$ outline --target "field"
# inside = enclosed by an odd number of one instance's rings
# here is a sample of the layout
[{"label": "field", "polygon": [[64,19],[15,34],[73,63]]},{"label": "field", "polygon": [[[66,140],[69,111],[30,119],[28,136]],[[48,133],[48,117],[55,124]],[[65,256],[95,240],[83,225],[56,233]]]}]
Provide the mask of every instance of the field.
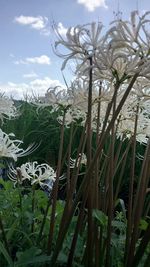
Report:
[{"label": "field", "polygon": [[148,13],[140,17],[134,11],[129,22],[118,20],[113,23],[107,33],[103,33],[101,24],[94,23],[69,29],[65,39],[57,32],[58,40],[55,45],[56,53],[63,58],[62,71],[71,60],[76,60],[76,77],[69,86],[64,76],[64,88],[49,88],[44,96],[28,98],[18,101],[10,99],[4,95],[0,94],[0,161],[1,174],[0,183],[0,267],[21,267],[33,266],[46,267],[50,266],[67,267],[80,267],[84,266],[93,267],[149,267],[150,257],[150,132],[150,63],[150,38],[147,31]]}]

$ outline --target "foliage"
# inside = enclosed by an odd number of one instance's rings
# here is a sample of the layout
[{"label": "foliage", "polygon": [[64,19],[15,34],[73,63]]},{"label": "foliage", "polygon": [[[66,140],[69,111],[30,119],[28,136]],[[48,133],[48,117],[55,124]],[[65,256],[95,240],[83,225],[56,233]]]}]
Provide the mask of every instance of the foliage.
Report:
[{"label": "foliage", "polygon": [[[0,180],[0,258],[3,267],[35,266],[82,267],[148,267],[150,258],[150,206],[149,202],[150,182],[150,130],[149,125],[150,112],[149,77],[150,69],[149,36],[146,27],[149,22],[147,18],[150,13],[146,12],[141,18],[136,12],[132,12],[130,22],[119,20],[115,22],[108,32],[102,35],[102,24],[91,24],[69,28],[65,39],[57,32],[59,39],[56,44],[57,53],[64,58],[62,69],[64,69],[68,61],[75,58],[77,62],[75,81],[64,90],[56,88],[49,88],[44,96],[30,102],[15,103],[19,110],[20,116],[11,121],[6,120],[17,115],[14,103],[7,101],[9,110],[4,109],[0,110],[4,131],[9,134],[2,134],[0,146],[1,168],[7,169],[7,173]],[[34,153],[18,160],[16,165],[12,159],[16,160],[11,153],[3,153],[14,148],[17,140],[9,142],[8,137],[12,131],[18,140],[22,139],[25,146],[35,143],[39,145]],[[50,177],[46,163],[51,165],[55,174],[54,182],[47,191],[46,182]],[[32,174],[32,179],[39,179],[44,176],[44,181],[38,183],[30,182],[27,176]],[[20,165],[28,160],[26,172]],[[60,47],[65,48],[66,54],[59,52]],[[16,176],[12,179],[11,170]],[[35,167],[39,162],[37,174]]]}]

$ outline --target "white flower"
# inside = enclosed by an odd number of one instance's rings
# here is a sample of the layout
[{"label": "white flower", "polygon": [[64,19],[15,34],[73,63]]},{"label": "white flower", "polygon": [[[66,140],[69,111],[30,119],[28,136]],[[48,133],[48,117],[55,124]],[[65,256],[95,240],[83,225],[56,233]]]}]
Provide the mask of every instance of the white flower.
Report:
[{"label": "white flower", "polygon": [[66,109],[72,104],[72,100],[69,94],[68,95],[68,91],[66,88],[62,88],[59,86],[53,88],[49,88],[45,94],[45,96],[40,97],[40,96],[36,98],[35,96],[31,101],[31,102],[39,108],[52,107],[52,111],[51,112],[57,111],[60,108]]},{"label": "white flower", "polygon": [[87,158],[85,154],[83,153],[81,154],[80,152],[78,159],[77,158],[77,163],[76,163],[76,159],[74,159],[70,158],[70,168],[74,168],[76,164],[77,168],[79,165],[79,164],[82,165],[87,165]]},{"label": "white flower", "polygon": [[2,123],[4,118],[5,118],[9,119],[17,116],[17,111],[15,105],[14,107],[14,102],[2,94],[0,92],[0,118],[2,121]]},{"label": "white flower", "polygon": [[44,97],[39,97],[38,99],[34,99],[33,104],[35,104],[38,108],[51,107],[51,113],[57,111],[58,109],[62,113],[58,116],[57,121],[61,124],[62,124],[64,112],[65,112],[65,124],[67,127],[72,123],[70,122],[75,122],[81,119],[85,121],[87,109],[88,93],[85,87],[83,90],[79,87],[77,91],[76,89],[77,85],[73,84],[75,85],[71,85],[71,87],[66,89],[61,89],[57,87],[48,89]]},{"label": "white flower", "polygon": [[149,19],[150,12],[146,12],[141,18],[136,10],[131,13],[131,17],[130,21],[128,21],[118,20],[114,22],[116,24],[109,31],[108,35],[110,35],[110,40],[109,45],[111,50],[116,51],[120,51],[125,54],[128,59],[129,63],[129,69],[135,73],[136,72],[140,74],[142,76],[149,77],[150,68],[149,64],[150,56],[150,34],[149,27],[150,17]]},{"label": "white flower", "polygon": [[15,135],[13,133],[7,134],[0,129],[0,157],[4,157],[13,158],[16,162],[17,160],[17,158],[20,157],[28,155],[32,153],[37,147],[32,144],[26,149],[20,148],[20,146],[23,142],[23,141],[15,139],[14,140]]},{"label": "white flower", "polygon": [[50,190],[51,190],[55,181],[56,177],[56,173],[54,171],[52,167],[45,163],[38,165],[39,164],[35,161],[33,162],[28,162],[24,164],[21,165],[20,168],[15,169],[12,167],[10,167],[10,172],[8,176],[13,182],[17,183],[18,182],[18,170],[20,173],[21,178],[19,181],[21,183],[26,180],[30,181],[31,185],[37,184],[41,186],[43,188],[47,187],[49,191]]},{"label": "white flower", "polygon": [[[82,109],[75,107],[71,107],[69,108],[68,108],[65,114],[65,121],[64,123],[66,127],[70,127],[71,123],[81,123],[82,121],[83,126],[86,120],[87,115]],[[57,121],[62,125],[63,121],[63,116],[61,115],[57,117]]]},{"label": "white flower", "polygon": [[[149,132],[150,116],[150,100],[145,101],[144,98],[140,98],[135,95],[131,92],[131,93],[127,99],[119,115],[119,122],[117,126],[117,134],[122,136],[123,135],[128,138],[130,138],[134,133],[136,115],[138,116],[137,125],[136,140],[141,143],[147,143],[148,137],[149,136],[150,136]],[[139,106],[138,111],[138,115],[137,112],[137,107]]]},{"label": "white flower", "polygon": [[[102,38],[101,33],[103,26],[101,22],[97,24],[93,22],[94,23],[83,25],[78,25],[75,27],[69,28],[66,34],[66,38],[63,38],[57,31],[57,34],[59,39],[56,43],[55,41],[56,54],[65,59],[62,66],[62,70],[64,69],[68,60],[73,58],[77,59],[83,63],[87,61],[87,59],[95,54],[97,47],[100,46],[103,41],[103,36]],[[58,51],[58,47],[62,47],[59,50],[63,47],[62,52],[58,52]],[[64,48],[69,51],[69,52],[65,54],[64,51]]]},{"label": "white flower", "polygon": [[143,78],[142,79],[141,77],[137,79],[133,87],[132,92],[134,94],[138,97],[139,100],[140,98],[140,102],[143,101],[141,102],[146,103],[147,100],[150,100],[150,83],[149,79]]}]

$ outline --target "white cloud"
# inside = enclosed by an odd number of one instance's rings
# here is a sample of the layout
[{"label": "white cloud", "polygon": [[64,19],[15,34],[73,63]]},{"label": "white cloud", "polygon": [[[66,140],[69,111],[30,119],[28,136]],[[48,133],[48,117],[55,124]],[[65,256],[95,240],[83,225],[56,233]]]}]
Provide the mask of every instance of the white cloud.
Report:
[{"label": "white cloud", "polygon": [[26,62],[28,63],[39,64],[43,64],[50,65],[51,61],[50,63],[50,58],[48,56],[44,55],[43,55],[39,57],[30,57],[26,58]]},{"label": "white cloud", "polygon": [[26,16],[20,15],[22,16],[16,17],[15,16],[14,21],[22,25],[28,25],[32,28],[38,30],[44,29],[47,25],[48,23],[48,19],[49,18],[40,16],[34,17],[30,16]]},{"label": "white cloud", "polygon": [[105,0],[77,0],[77,3],[82,4],[89,10],[87,11],[93,12],[96,8],[101,7],[108,8],[105,2]]},{"label": "white cloud", "polygon": [[33,29],[40,31],[40,33],[45,34],[43,35],[48,35],[50,34],[50,30],[48,28],[48,18],[44,16],[45,17],[41,16],[27,16],[21,15],[19,16],[14,18],[14,22],[19,23],[17,24],[28,26]]},{"label": "white cloud", "polygon": [[2,84],[1,82],[1,91],[5,93],[5,94],[14,98],[15,99],[23,99],[26,95],[31,96],[32,96],[34,92],[35,95],[44,95],[47,90],[49,87],[62,86],[64,87],[60,82],[59,80],[53,80],[48,77],[44,77],[43,79],[35,79],[31,81],[28,83],[17,83],[11,82],[11,81],[6,84]]},{"label": "white cloud", "polygon": [[23,60],[22,59],[14,61],[15,66],[16,65],[23,64],[29,64],[25,61],[27,60]]},{"label": "white cloud", "polygon": [[23,59],[15,61],[14,64],[18,65],[19,64],[31,64],[29,63],[34,64],[50,65],[51,63],[50,58],[46,55],[42,55],[38,57],[27,57],[26,59],[22,60]]},{"label": "white cloud", "polygon": [[9,55],[11,58],[15,58],[15,55],[12,53],[11,53]]},{"label": "white cloud", "polygon": [[39,76],[33,71],[30,73],[25,74],[24,73],[23,78],[31,79],[32,78],[37,78]]},{"label": "white cloud", "polygon": [[16,84],[12,82],[8,82],[8,86],[12,87],[12,88],[16,86]]},{"label": "white cloud", "polygon": [[30,82],[31,87],[35,89],[41,88],[41,90],[44,90],[46,88],[48,89],[50,87],[54,87],[58,85],[61,85],[59,81],[57,80],[52,80],[48,77],[43,78],[45,79],[36,79]]}]

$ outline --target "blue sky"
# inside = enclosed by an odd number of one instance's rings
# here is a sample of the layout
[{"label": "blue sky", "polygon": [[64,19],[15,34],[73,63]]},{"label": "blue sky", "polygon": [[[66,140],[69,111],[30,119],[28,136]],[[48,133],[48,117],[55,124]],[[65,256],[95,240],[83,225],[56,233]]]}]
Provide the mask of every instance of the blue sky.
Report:
[{"label": "blue sky", "polygon": [[[4,92],[8,95],[11,95],[15,98],[21,98],[26,91],[29,95],[33,91],[39,94],[43,94],[48,87],[63,83],[61,72],[61,66],[62,60],[56,56],[52,50],[51,44],[54,44],[55,37],[51,27],[53,20],[58,25],[61,33],[64,34],[68,27],[87,23],[94,21],[102,21],[107,30],[110,21],[114,19],[113,11],[117,12],[118,6],[118,1],[112,0],[25,0],[0,0],[0,16],[1,20],[0,27],[1,38],[0,45],[0,92]],[[140,12],[149,10],[149,0],[119,0],[119,7],[123,14],[121,18],[129,18],[130,12],[138,8]],[[72,77],[68,67],[65,71],[65,75],[68,81]]]}]

